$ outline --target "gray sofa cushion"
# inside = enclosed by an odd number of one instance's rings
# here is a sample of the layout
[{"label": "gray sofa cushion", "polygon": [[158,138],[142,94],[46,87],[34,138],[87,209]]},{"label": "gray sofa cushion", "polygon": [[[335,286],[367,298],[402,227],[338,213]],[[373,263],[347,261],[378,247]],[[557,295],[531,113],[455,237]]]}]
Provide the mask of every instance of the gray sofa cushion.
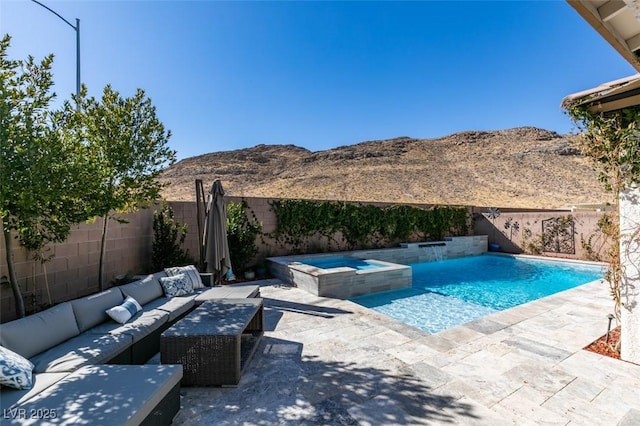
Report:
[{"label": "gray sofa cushion", "polygon": [[18,404],[25,402],[29,399],[38,394],[58,381],[71,374],[67,372],[65,373],[51,373],[33,374],[33,385],[31,389],[20,390],[6,387],[2,387],[0,390],[0,409],[4,411]]},{"label": "gray sofa cushion", "polygon": [[[86,366],[68,375],[33,397],[17,406],[27,412],[55,412],[57,417],[53,423],[62,424],[127,425],[139,425],[180,381],[183,375],[181,365],[151,365],[135,366],[113,365],[101,365],[97,366]],[[25,419],[8,419],[6,424],[23,424]]]},{"label": "gray sofa cushion", "polygon": [[143,307],[146,309],[159,309],[168,313],[169,317],[168,321],[173,322],[179,317],[195,307],[195,296],[193,293],[192,295],[178,296],[172,298],[164,297],[156,299]]},{"label": "gray sofa cushion", "polygon": [[124,295],[132,297],[142,305],[144,305],[160,297],[164,296],[162,288],[158,280],[160,276],[166,276],[164,272],[146,276],[139,280],[119,287]]},{"label": "gray sofa cushion", "polygon": [[106,310],[123,303],[124,298],[119,288],[112,288],[103,292],[84,297],[71,301],[79,329],[83,332],[93,327],[110,319],[106,312]]},{"label": "gray sofa cushion", "polygon": [[39,353],[80,334],[71,303],[65,302],[46,310],[26,317],[3,324],[0,328],[0,344],[26,358],[30,358]]},{"label": "gray sofa cushion", "polygon": [[112,320],[101,324],[87,331],[93,334],[120,334],[124,333],[133,337],[133,342],[135,343],[164,325],[168,320],[169,314],[165,311],[155,309],[151,310],[145,310],[137,314],[128,322],[124,324],[119,324]]},{"label": "gray sofa cushion", "polygon": [[109,334],[101,335],[97,335],[89,333],[84,333],[75,337],[33,357],[29,360],[35,365],[34,373],[53,372],[69,372],[74,371],[83,366],[93,364],[101,364],[107,362],[126,349],[133,343],[132,337],[127,334],[119,334],[113,335]]}]

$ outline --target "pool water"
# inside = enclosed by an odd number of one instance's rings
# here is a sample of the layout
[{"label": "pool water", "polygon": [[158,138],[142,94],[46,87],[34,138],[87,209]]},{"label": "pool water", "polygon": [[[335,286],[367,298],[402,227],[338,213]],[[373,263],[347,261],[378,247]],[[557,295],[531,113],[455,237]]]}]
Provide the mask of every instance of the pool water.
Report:
[{"label": "pool water", "polygon": [[357,297],[350,300],[430,333],[433,333],[471,321],[475,319],[565,290],[603,278],[604,270],[602,266],[558,261],[548,261],[507,256],[484,255],[433,262],[411,264],[413,275],[412,287],[403,289]]},{"label": "pool water", "polygon": [[340,267],[350,267],[359,270],[363,270],[379,268],[386,265],[379,264],[375,262],[344,256],[336,256],[334,257],[308,259],[302,260],[299,262],[323,269],[328,269]]}]

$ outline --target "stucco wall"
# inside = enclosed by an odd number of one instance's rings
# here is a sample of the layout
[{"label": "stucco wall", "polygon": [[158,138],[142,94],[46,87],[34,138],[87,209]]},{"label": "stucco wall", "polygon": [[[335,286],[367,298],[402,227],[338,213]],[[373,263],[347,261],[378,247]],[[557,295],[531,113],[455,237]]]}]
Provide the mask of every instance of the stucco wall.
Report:
[{"label": "stucco wall", "polygon": [[[480,208],[474,207],[474,235],[488,235],[490,243],[496,243],[500,245],[501,251],[518,254],[523,253],[536,254],[535,249],[542,249],[539,243],[543,230],[543,221],[554,218],[567,218],[572,217],[574,226],[572,237],[574,249],[573,253],[567,251],[557,252],[542,250],[540,254],[551,257],[557,257],[586,260],[606,260],[610,242],[605,239],[597,229],[597,224],[604,212],[586,211],[537,211],[525,212],[511,211],[500,209],[499,216],[493,218],[486,208]],[[587,246],[591,247],[593,254],[588,254]],[[598,259],[593,257],[598,255]]]},{"label": "stucco wall", "polygon": [[640,301],[640,237],[638,233],[640,229],[640,189],[634,189],[623,192],[620,197],[620,261],[624,272],[623,276],[621,301],[624,305],[621,310],[621,358],[640,365],[640,309],[638,305]]}]

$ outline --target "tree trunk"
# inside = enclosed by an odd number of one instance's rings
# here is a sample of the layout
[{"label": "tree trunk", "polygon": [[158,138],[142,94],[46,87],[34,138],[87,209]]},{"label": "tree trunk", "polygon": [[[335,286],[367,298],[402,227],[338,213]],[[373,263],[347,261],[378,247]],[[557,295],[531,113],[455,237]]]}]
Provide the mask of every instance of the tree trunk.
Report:
[{"label": "tree trunk", "polygon": [[107,231],[108,227],[108,222],[109,218],[108,213],[103,217],[103,225],[101,242],[101,246],[99,262],[99,275],[98,279],[99,289],[100,292],[104,291],[104,283],[103,279],[104,271],[104,259],[106,252]]},{"label": "tree trunk", "polygon": [[2,219],[0,216],[0,227],[2,227],[5,241],[6,253],[6,259],[8,268],[9,278],[14,298],[16,310],[18,317],[22,318],[26,316],[25,305],[17,279],[14,266],[14,262],[11,233],[9,230],[4,228]]}]

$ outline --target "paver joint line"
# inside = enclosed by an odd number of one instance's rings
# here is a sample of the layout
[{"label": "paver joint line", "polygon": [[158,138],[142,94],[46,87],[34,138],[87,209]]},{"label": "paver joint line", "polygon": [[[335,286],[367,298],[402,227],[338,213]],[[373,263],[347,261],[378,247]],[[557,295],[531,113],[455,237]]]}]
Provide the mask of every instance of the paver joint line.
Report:
[{"label": "paver joint line", "polygon": [[[497,313],[474,325],[429,335],[381,316],[349,301],[320,298],[291,287],[262,286],[269,327],[254,359],[237,388],[215,390],[216,394],[193,388],[182,388],[182,408],[174,423],[187,426],[211,424],[374,424],[520,424],[524,421],[560,424],[580,424],[597,419],[598,425],[630,424],[640,416],[640,399],[629,393],[630,386],[640,386],[640,365],[620,368],[580,349],[602,334],[600,322],[593,319],[605,316],[611,310],[604,286],[587,285],[519,307]],[[550,311],[563,318],[556,328],[549,328]],[[310,312],[322,312],[327,306],[336,311],[322,317],[305,315]]]}]

